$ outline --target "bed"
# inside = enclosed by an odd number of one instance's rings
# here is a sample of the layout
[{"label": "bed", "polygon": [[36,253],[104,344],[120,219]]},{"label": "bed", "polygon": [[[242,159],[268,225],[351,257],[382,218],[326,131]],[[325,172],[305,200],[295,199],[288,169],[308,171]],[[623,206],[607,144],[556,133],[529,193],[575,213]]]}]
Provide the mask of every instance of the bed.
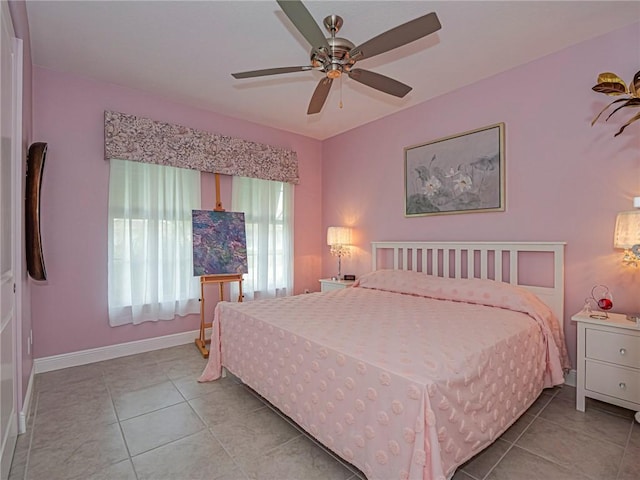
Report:
[{"label": "bed", "polygon": [[336,454],[361,470],[368,479],[450,479],[456,468],[496,440],[534,402],[544,388],[564,383],[563,370],[569,367],[563,335],[563,243],[372,242],[372,272],[363,276],[349,289],[242,303],[221,302],[215,308],[209,361],[199,381],[211,381],[220,377],[226,368]]}]

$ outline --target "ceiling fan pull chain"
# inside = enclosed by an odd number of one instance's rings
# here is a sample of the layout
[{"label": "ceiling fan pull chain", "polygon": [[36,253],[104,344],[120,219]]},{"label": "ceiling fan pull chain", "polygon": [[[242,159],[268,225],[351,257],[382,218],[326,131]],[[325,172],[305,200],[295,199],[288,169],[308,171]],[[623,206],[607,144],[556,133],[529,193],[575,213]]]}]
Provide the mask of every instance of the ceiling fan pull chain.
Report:
[{"label": "ceiling fan pull chain", "polygon": [[340,76],[340,97],[339,108],[341,109],[343,108],[342,95],[342,76]]}]

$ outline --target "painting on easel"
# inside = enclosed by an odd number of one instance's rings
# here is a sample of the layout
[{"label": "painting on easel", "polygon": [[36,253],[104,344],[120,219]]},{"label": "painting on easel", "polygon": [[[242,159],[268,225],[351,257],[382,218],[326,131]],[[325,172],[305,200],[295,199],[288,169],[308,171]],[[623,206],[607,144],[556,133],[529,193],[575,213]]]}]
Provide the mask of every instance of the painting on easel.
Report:
[{"label": "painting on easel", "polygon": [[247,273],[247,255],[244,213],[240,212],[234,212],[199,210],[193,210],[193,254],[194,276],[211,275],[240,274]]}]

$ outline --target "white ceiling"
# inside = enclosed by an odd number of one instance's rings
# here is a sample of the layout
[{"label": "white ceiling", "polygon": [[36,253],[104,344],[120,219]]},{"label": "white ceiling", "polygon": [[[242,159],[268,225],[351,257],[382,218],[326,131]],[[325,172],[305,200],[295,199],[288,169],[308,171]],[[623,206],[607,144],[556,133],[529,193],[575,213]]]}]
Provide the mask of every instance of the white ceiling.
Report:
[{"label": "white ceiling", "polygon": [[[41,1],[27,0],[33,64],[150,92],[181,103],[320,139],[327,138],[572,45],[640,21],[640,2],[588,1],[304,1],[319,26],[329,13],[344,17],[344,25],[338,36],[347,38],[357,45],[389,29],[432,11],[436,12],[442,24],[440,31],[413,43],[358,63],[358,67],[378,72],[412,86],[413,90],[403,99],[386,95],[347,78],[335,82],[322,112],[312,116],[306,115],[307,105],[322,73],[312,71],[242,80],[233,79],[230,73],[274,67],[308,65],[310,47],[274,1]],[[594,66],[594,75],[605,66]],[[341,93],[344,107],[339,109]]]}]

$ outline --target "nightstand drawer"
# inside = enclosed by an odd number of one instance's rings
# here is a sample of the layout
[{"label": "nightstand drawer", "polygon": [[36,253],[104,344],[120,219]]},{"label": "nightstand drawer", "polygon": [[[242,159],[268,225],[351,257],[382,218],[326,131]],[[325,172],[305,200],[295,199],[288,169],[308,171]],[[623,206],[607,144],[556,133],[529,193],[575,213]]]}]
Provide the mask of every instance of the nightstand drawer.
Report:
[{"label": "nightstand drawer", "polygon": [[320,279],[319,281],[321,284],[321,292],[326,292],[334,290],[338,290],[350,287],[356,282],[355,281],[347,280]]},{"label": "nightstand drawer", "polygon": [[586,357],[589,358],[636,368],[640,368],[640,336],[621,333],[610,332],[586,328]]},{"label": "nightstand drawer", "polygon": [[600,393],[623,400],[640,404],[640,370],[614,366],[586,360],[586,369],[585,388],[591,391]]},{"label": "nightstand drawer", "polygon": [[337,283],[323,283],[321,286],[321,291],[324,292],[335,290],[339,290],[345,288],[345,286]]}]

